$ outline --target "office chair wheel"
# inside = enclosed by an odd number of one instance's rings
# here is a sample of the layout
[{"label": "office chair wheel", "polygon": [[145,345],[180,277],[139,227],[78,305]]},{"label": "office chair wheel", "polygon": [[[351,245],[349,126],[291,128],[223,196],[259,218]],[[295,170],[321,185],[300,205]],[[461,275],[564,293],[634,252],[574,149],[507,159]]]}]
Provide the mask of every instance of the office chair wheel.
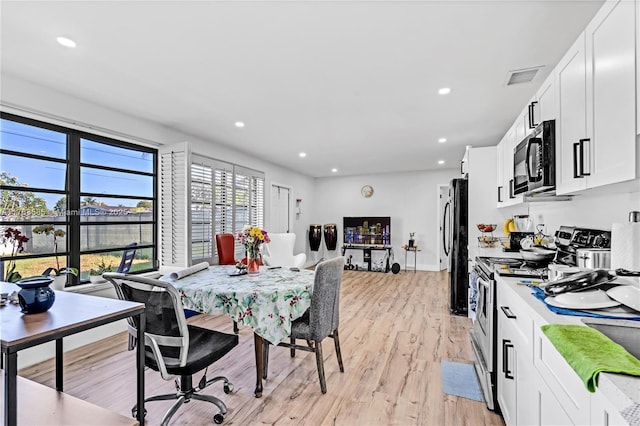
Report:
[{"label": "office chair wheel", "polygon": [[216,413],[218,414],[214,415],[213,420],[216,424],[221,424],[224,420],[224,415],[220,413]]},{"label": "office chair wheel", "polygon": [[[132,408],[132,416],[135,420],[137,418],[137,414],[138,412],[137,407],[133,407],[135,408]],[[145,407],[144,411],[144,415],[143,418],[146,418],[147,413],[147,409]]]},{"label": "office chair wheel", "polygon": [[231,383],[225,383],[223,387],[225,394],[229,394],[233,392],[234,388],[233,384]]}]

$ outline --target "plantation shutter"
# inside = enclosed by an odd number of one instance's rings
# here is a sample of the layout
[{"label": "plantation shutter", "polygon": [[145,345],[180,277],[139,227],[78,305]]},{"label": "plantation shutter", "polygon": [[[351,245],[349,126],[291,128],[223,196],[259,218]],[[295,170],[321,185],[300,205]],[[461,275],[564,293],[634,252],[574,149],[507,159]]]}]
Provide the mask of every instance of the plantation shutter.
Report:
[{"label": "plantation shutter", "polygon": [[[224,233],[236,234],[247,224],[264,228],[264,173],[192,153],[187,142],[160,149],[160,197],[161,265],[185,267],[204,260],[212,264],[217,263],[217,250],[214,235]],[[235,244],[236,258],[240,259],[245,256],[244,247]]]},{"label": "plantation shutter", "polygon": [[192,160],[191,169],[191,229],[192,233],[191,242],[191,254],[192,262],[195,263],[206,261],[213,265],[214,261],[215,230],[213,228],[214,221],[213,208],[214,181],[213,179],[214,169],[207,159],[194,155]]},{"label": "plantation shutter", "polygon": [[233,165],[221,162],[216,162],[215,167],[215,230],[216,234],[225,233],[234,233],[233,218]]},{"label": "plantation shutter", "polygon": [[159,148],[160,166],[160,260],[162,266],[174,266],[185,267],[191,264],[190,244],[187,244],[191,239],[190,213],[189,209],[190,201],[190,184],[189,173],[191,160],[189,143],[185,142],[178,144]]}]

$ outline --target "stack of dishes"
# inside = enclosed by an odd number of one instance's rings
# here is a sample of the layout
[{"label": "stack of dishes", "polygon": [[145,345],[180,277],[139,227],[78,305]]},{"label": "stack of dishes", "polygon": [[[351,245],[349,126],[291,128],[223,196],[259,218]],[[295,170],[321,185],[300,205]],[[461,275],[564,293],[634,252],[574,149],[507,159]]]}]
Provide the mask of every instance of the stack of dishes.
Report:
[{"label": "stack of dishes", "polygon": [[568,291],[549,296],[545,298],[545,303],[551,306],[562,308],[578,310],[608,315],[613,315],[623,317],[638,317],[640,314],[640,282],[637,278],[625,277],[615,277],[614,275],[613,279],[599,283],[590,288],[579,291]]}]

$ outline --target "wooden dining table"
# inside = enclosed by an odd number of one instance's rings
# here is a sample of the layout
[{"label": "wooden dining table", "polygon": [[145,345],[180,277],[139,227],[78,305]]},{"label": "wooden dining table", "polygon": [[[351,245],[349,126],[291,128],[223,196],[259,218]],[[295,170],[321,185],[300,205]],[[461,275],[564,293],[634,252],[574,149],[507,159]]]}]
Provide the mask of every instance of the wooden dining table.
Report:
[{"label": "wooden dining table", "polygon": [[262,382],[263,368],[263,339],[276,346],[290,335],[292,322],[303,315],[310,305],[315,272],[308,270],[293,270],[282,267],[261,267],[258,274],[239,274],[235,266],[223,266],[215,265],[190,275],[180,278],[173,278],[169,275],[162,276],[161,280],[171,283],[180,293],[185,308],[208,314],[227,315],[239,324],[253,327],[256,367],[256,384],[254,392],[255,397],[261,397],[263,390]]},{"label": "wooden dining table", "polygon": [[[144,304],[107,298],[92,296],[64,291],[55,291],[55,300],[52,306],[45,312],[25,314],[17,304],[9,303],[0,308],[0,338],[3,361],[4,378],[3,382],[4,398],[3,416],[5,425],[16,425],[19,418],[28,424],[41,424],[41,421],[33,422],[30,410],[42,410],[45,405],[38,405],[38,395],[31,395],[29,399],[20,401],[21,412],[18,414],[18,381],[17,376],[19,351],[48,342],[55,341],[56,390],[62,393],[64,381],[63,338],[84,331],[133,316],[139,317],[138,339],[143,339],[145,326]],[[138,412],[138,422],[144,424],[144,347],[139,344],[136,354],[137,388],[137,407],[142,407]],[[19,292],[20,288],[12,283],[0,282],[0,290],[5,293]],[[50,416],[60,415],[65,408],[61,406],[53,406]],[[82,411],[83,415],[104,416],[104,411],[94,409],[95,413]],[[71,400],[60,393],[55,399],[62,402]],[[113,417],[101,420],[115,424]],[[95,420],[95,424],[106,424]]]}]

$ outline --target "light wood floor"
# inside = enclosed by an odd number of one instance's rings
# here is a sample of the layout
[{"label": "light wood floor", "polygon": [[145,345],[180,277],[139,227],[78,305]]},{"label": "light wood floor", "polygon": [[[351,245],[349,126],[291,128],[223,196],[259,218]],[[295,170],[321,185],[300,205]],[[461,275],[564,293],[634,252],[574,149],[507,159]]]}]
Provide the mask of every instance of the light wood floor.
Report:
[{"label": "light wood floor", "polygon": [[[230,409],[223,424],[395,425],[504,425],[501,417],[488,410],[484,403],[443,394],[440,376],[440,360],[472,363],[472,355],[468,334],[471,323],[468,318],[450,315],[448,307],[448,280],[446,272],[403,272],[398,275],[368,272],[345,271],[341,296],[341,320],[340,333],[345,372],[339,372],[331,338],[323,344],[328,393],[320,393],[314,354],[298,351],[293,360],[286,348],[271,348],[269,377],[264,383],[264,396],[258,400],[253,395],[255,373],[252,330],[241,326],[239,346],[215,364],[208,377],[220,374],[228,377],[236,387],[233,394],[225,396],[218,382],[204,391],[221,397]],[[128,416],[135,399],[134,352],[126,352],[126,337],[124,333],[68,353],[65,359],[65,392]],[[173,424],[209,424],[217,409],[211,404],[194,401],[182,407],[174,417]],[[19,374],[54,388],[53,361],[21,370]],[[158,373],[146,370],[146,395],[172,392],[175,384],[163,381]],[[233,332],[230,318],[199,315],[189,320],[200,325]],[[171,403],[162,401],[147,404],[147,424],[156,425]]]}]

